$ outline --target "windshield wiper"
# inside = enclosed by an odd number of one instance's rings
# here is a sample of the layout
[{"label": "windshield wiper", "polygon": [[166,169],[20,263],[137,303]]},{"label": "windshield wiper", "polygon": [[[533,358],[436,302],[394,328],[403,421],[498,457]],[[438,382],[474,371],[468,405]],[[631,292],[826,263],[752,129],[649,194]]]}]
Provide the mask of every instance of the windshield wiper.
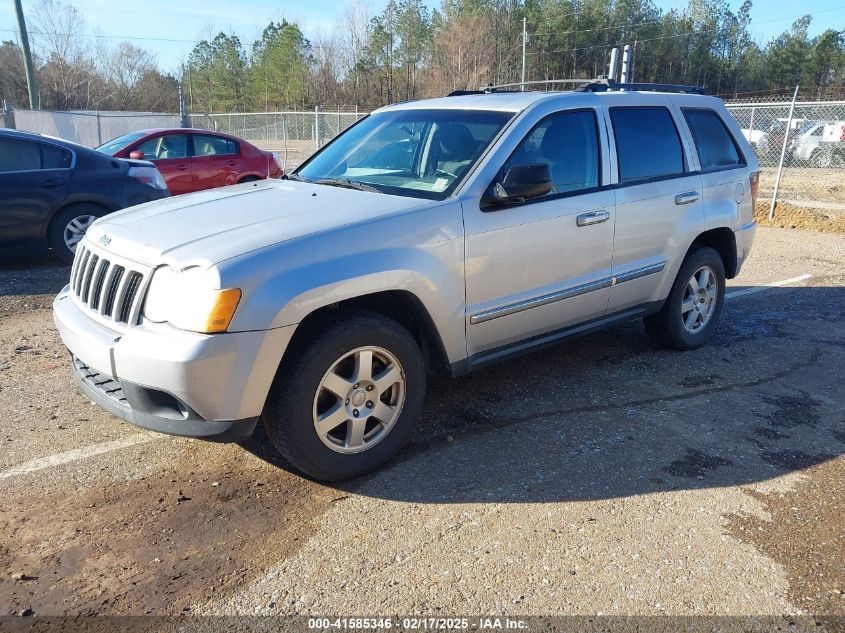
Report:
[{"label": "windshield wiper", "polygon": [[285,173],[280,179],[287,180],[291,180],[301,182],[312,182],[307,179],[296,174],[290,173]]},{"label": "windshield wiper", "polygon": [[319,179],[312,182],[318,184],[353,189],[361,191],[381,193],[378,189],[369,185],[360,182],[341,179]]}]

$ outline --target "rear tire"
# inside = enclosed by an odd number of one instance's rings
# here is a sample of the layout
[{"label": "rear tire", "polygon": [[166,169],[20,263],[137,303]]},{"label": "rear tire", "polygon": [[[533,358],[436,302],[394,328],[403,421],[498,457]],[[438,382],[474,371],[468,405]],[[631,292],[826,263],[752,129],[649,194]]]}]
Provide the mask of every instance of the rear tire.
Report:
[{"label": "rear tire", "polygon": [[407,438],[422,409],[425,387],[425,370],[422,353],[410,333],[395,321],[377,313],[359,312],[334,319],[313,330],[315,336],[302,337],[290,350],[291,357],[284,360],[271,388],[262,417],[269,438],[285,459],[296,468],[312,478],[325,481],[337,481],[353,478],[376,468],[395,454]]},{"label": "rear tire", "polygon": [[47,241],[55,256],[66,264],[71,264],[73,260],[76,246],[82,239],[91,223],[98,218],[108,214],[109,210],[96,204],[82,203],[77,203],[68,206],[57,213],[50,222],[47,233]]},{"label": "rear tire", "polygon": [[696,246],[686,257],[678,273],[669,295],[658,313],[644,318],[646,332],[652,339],[666,347],[682,350],[688,350],[698,348],[707,342],[716,326],[724,303],[725,281],[724,264],[718,252],[708,246]]}]

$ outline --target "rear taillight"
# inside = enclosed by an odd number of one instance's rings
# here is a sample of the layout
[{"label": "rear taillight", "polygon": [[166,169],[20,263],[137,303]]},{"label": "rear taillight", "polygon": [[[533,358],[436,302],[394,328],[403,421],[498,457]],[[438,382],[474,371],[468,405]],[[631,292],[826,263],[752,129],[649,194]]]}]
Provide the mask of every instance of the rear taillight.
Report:
[{"label": "rear taillight", "polygon": [[759,184],[759,172],[752,172],[749,177],[749,181],[750,189],[752,200],[752,208],[756,208],[756,203],[758,198]]},{"label": "rear taillight", "polygon": [[128,169],[127,175],[141,182],[146,185],[159,190],[166,190],[167,186],[165,181],[158,169],[154,167],[137,166],[133,166]]}]

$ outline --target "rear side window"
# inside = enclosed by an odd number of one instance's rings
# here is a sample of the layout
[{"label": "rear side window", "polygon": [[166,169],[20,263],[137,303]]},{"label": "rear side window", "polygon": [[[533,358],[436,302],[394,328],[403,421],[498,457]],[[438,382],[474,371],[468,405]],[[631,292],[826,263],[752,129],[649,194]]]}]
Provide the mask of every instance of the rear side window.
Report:
[{"label": "rear side window", "polygon": [[72,159],[72,155],[70,151],[56,146],[43,144],[42,146],[43,158],[43,169],[66,169],[70,167]]},{"label": "rear side window", "polygon": [[683,151],[679,136],[670,112],[665,107],[632,107],[630,108],[611,108],[610,113],[615,138],[619,168],[620,182],[627,183],[682,174],[684,170]]},{"label": "rear side window", "polygon": [[232,155],[238,153],[238,148],[235,142],[221,137],[199,134],[193,134],[194,156]]},{"label": "rear side window", "polygon": [[4,138],[0,138],[0,172],[10,172],[32,170],[37,170],[41,168],[41,156],[39,143],[14,139]]},{"label": "rear side window", "polygon": [[702,170],[723,169],[743,165],[744,161],[740,154],[733,138],[730,134],[720,116],[712,110],[700,109],[683,109],[684,116],[693,136]]}]

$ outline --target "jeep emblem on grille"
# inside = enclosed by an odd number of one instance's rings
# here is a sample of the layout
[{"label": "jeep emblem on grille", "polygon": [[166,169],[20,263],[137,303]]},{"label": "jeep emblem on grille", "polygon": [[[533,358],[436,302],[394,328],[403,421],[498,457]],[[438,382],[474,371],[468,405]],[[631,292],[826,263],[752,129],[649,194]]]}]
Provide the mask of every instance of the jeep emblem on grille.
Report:
[{"label": "jeep emblem on grille", "polygon": [[100,244],[104,246],[108,246],[112,240],[111,239],[111,238],[104,234],[99,239]]}]

